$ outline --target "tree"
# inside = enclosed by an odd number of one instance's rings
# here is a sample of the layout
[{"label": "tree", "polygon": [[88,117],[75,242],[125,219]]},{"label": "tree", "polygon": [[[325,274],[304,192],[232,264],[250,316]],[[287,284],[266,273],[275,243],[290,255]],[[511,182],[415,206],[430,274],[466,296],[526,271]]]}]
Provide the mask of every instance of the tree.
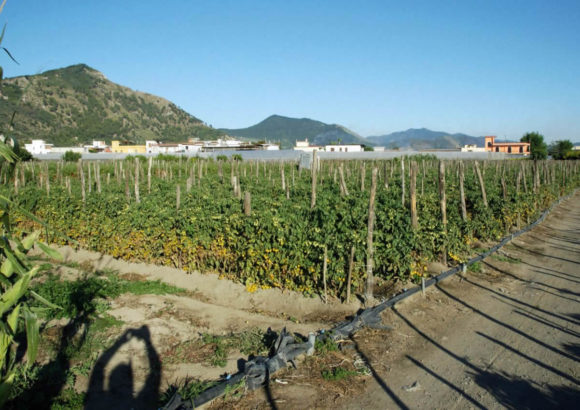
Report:
[{"label": "tree", "polygon": [[567,140],[559,140],[550,144],[548,148],[548,152],[552,157],[553,159],[560,160],[565,159],[567,153],[573,150],[573,145],[571,141]]},{"label": "tree", "polygon": [[547,146],[544,142],[544,136],[536,132],[528,132],[521,138],[521,142],[530,142],[530,152],[531,150],[530,158],[531,160],[546,159],[547,157]]}]

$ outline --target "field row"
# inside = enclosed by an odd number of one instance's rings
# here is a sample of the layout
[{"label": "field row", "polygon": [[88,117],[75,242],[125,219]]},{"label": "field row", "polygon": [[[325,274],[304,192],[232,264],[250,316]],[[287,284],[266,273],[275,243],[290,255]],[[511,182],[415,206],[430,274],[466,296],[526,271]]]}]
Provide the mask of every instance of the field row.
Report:
[{"label": "field row", "polygon": [[[578,162],[536,162],[520,160],[478,162],[438,161],[426,155],[385,161],[315,161],[312,169],[300,169],[296,163],[189,159],[154,159],[136,158],[120,161],[66,163],[62,162],[24,163],[19,165],[14,175],[0,175],[4,183],[1,191],[12,194],[19,206],[47,223],[50,228],[43,228],[44,239],[56,244],[71,244],[130,260],[175,266],[187,270],[212,271],[246,285],[249,291],[272,287],[296,290],[307,294],[326,293],[343,298],[350,292],[361,292],[368,274],[383,279],[419,280],[424,274],[429,261],[459,264],[471,255],[473,242],[495,241],[510,231],[531,221],[555,200],[579,185]],[[16,221],[20,230],[28,231],[40,227],[23,217]]]}]

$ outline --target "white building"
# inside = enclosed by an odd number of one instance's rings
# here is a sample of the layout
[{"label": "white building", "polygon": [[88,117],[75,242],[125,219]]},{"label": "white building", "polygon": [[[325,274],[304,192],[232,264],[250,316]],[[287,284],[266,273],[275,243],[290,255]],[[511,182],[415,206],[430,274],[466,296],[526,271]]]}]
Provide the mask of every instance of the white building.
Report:
[{"label": "white building", "polygon": [[91,145],[85,145],[84,147],[84,151],[87,152],[101,152],[105,151],[108,147],[105,142],[106,141],[98,140],[93,140]]},{"label": "white building", "polygon": [[43,140],[32,140],[31,144],[25,144],[25,149],[33,155],[38,155],[47,154],[51,152],[55,152],[53,150],[53,144],[49,144],[47,143]]},{"label": "white building", "polygon": [[49,152],[54,153],[61,153],[63,154],[67,152],[67,151],[71,151],[77,153],[82,153],[86,152],[84,147],[52,147],[51,151]]},{"label": "white building", "polygon": [[295,144],[294,150],[304,151],[306,152],[321,151],[323,148],[320,146],[316,146],[310,145],[308,139],[303,140],[305,141],[296,141],[296,146]]},{"label": "white building", "polygon": [[364,150],[362,146],[363,145],[349,144],[340,144],[335,145],[327,145],[324,147],[324,151],[327,152],[363,152]]},{"label": "white building", "polygon": [[280,150],[280,146],[277,144],[266,143],[264,144],[260,144],[263,150]]},{"label": "white building", "polygon": [[465,146],[461,148],[461,152],[486,152],[486,148],[484,147],[477,147],[477,145],[473,144],[471,145],[465,145]]}]

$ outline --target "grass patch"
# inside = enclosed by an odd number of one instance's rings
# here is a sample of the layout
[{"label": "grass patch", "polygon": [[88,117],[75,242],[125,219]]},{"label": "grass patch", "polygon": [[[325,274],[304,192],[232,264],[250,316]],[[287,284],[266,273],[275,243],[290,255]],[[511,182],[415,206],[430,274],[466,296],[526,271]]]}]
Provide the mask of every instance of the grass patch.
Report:
[{"label": "grass patch", "polygon": [[469,266],[468,269],[469,271],[477,273],[481,273],[482,271],[482,263],[478,261]]},{"label": "grass patch", "polygon": [[192,400],[208,389],[216,385],[217,381],[204,381],[192,378],[187,378],[172,385],[163,392],[160,396],[160,406],[163,406],[178,392],[183,400]]},{"label": "grass patch", "polygon": [[517,264],[521,263],[521,259],[508,256],[504,254],[502,254],[496,253],[490,256],[494,259],[498,261],[512,263]]},{"label": "grass patch", "polygon": [[349,370],[343,367],[339,366],[331,369],[322,370],[321,374],[323,379],[327,381],[339,381],[351,378],[360,374],[357,370]]},{"label": "grass patch", "polygon": [[333,352],[338,351],[338,345],[332,339],[328,338],[327,338],[323,340],[321,340],[317,339],[315,343],[315,351],[319,354],[324,355],[330,352]]},{"label": "grass patch", "polygon": [[42,283],[38,283],[31,289],[58,307],[59,308],[46,308],[39,302],[31,300],[32,305],[39,308],[43,308],[41,316],[47,319],[60,318],[75,318],[81,315],[91,317],[97,313],[103,313],[109,308],[106,299],[113,299],[124,293],[131,293],[136,295],[153,294],[158,295],[187,293],[184,289],[169,285],[160,281],[131,281],[119,278],[116,273],[107,271],[99,271],[93,275],[73,281],[61,280],[59,276],[49,273],[47,279]]},{"label": "grass patch", "polygon": [[178,345],[166,353],[164,359],[164,363],[204,363],[216,367],[225,367],[229,353],[233,350],[238,350],[243,354],[248,356],[257,355],[266,355],[276,339],[276,334],[269,332],[265,332],[256,328],[239,333],[222,336],[222,335],[203,334],[200,339],[187,341]]}]

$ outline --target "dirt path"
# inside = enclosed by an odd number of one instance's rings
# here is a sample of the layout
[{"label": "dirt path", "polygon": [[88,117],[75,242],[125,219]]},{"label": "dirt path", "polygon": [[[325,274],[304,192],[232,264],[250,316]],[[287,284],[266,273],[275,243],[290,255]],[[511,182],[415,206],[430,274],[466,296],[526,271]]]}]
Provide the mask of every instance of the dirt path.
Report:
[{"label": "dirt path", "polygon": [[359,344],[360,350],[367,355],[374,370],[374,377],[365,394],[350,400],[338,400],[334,405],[345,408],[427,408],[439,409],[462,408],[577,408],[580,400],[580,193],[559,206],[543,224],[512,242],[501,255],[484,260],[482,274],[469,274],[465,280],[458,278],[451,279],[429,293],[426,298],[418,297],[385,314],[385,322],[395,326],[395,330],[388,335],[388,343],[382,345],[372,338]]},{"label": "dirt path", "polygon": [[290,375],[284,375],[288,384],[271,383],[267,390],[251,393],[235,405],[244,408],[289,408],[412,409],[516,408],[521,409],[578,408],[580,399],[580,192],[562,204],[542,224],[515,240],[499,253],[486,259],[476,272],[469,272],[465,278],[452,277],[436,288],[431,288],[424,297],[418,294],[384,313],[383,322],[394,327],[392,331],[362,330],[348,343],[355,354],[369,364],[372,376],[352,378],[344,384],[310,383],[308,372],[300,368]]}]

